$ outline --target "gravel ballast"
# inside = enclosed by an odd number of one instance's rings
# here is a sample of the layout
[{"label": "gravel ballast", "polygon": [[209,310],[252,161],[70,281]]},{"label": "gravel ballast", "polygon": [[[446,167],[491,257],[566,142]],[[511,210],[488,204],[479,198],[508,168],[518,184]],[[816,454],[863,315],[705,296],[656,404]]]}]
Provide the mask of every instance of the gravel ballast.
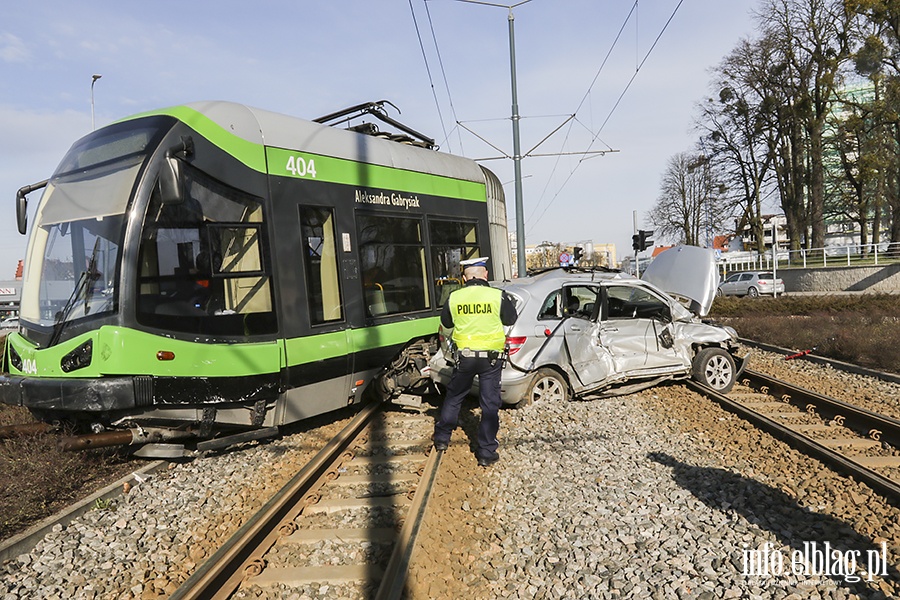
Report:
[{"label": "gravel ballast", "polygon": [[[478,414],[469,404],[443,460],[442,470],[414,560],[408,592],[410,598],[876,598],[896,597],[900,548],[900,512],[866,487],[836,474],[676,383],[624,397],[542,404],[501,412],[501,461],[488,469],[477,467],[471,446]],[[97,509],[50,534],[33,551],[0,565],[0,600],[27,598],[165,598],[309,458],[343,423],[336,423],[292,437],[178,465],[137,486],[110,507]],[[897,387],[756,351],[753,367],[842,399],[869,398],[873,403],[900,396]],[[857,568],[829,576],[791,566],[793,552],[826,548],[845,559],[860,556]],[[866,558],[886,547],[889,574],[866,582]],[[746,572],[748,556],[783,561],[780,573],[761,576]],[[333,587],[296,598],[336,597]]]},{"label": "gravel ballast", "polygon": [[[534,406],[502,413],[502,461],[489,470],[476,468],[466,433],[472,431],[478,415],[472,415],[449,449],[439,497],[413,571],[413,597],[552,598],[894,598],[900,545],[900,512],[866,487],[841,477],[682,386],[672,384],[625,397]],[[834,577],[790,565],[794,551],[838,550],[845,559],[860,557],[861,564],[885,542],[889,576],[853,582],[866,565]],[[753,576],[743,560],[752,556],[784,559],[779,575]],[[815,366],[820,392],[834,394],[847,387],[845,374]],[[758,370],[777,369],[784,358],[772,354],[753,363]],[[870,389],[884,390],[884,384],[872,381]],[[809,365],[791,365],[784,368],[806,370]]]}]

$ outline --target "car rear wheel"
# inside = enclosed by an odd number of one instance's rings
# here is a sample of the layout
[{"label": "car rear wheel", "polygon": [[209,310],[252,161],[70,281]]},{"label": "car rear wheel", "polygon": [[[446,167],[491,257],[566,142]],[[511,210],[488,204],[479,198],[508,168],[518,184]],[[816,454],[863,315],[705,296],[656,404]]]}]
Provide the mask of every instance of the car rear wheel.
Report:
[{"label": "car rear wheel", "polygon": [[748,296],[754,298],[758,297],[759,296],[759,292],[757,288],[751,286],[748,290]]},{"label": "car rear wheel", "polygon": [[734,386],[736,375],[736,368],[732,356],[726,351],[720,348],[704,348],[696,355],[693,361],[692,378],[702,384],[722,394],[728,393]]},{"label": "car rear wheel", "polygon": [[514,406],[518,409],[534,402],[565,401],[568,396],[568,388],[564,379],[554,370],[547,368],[541,368],[536,373],[531,383],[528,387],[522,400]]}]

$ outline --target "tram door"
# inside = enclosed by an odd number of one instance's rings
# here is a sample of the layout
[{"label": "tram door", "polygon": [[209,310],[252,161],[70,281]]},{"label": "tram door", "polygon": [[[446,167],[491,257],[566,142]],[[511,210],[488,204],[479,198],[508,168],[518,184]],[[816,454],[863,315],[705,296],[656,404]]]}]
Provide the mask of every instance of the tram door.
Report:
[{"label": "tram door", "polygon": [[343,407],[347,404],[350,386],[351,356],[346,313],[342,295],[339,261],[340,254],[334,210],[330,207],[300,206],[302,256],[296,261],[296,268],[302,269],[306,287],[306,298],[298,297],[296,302],[305,303],[311,333],[289,341],[286,345],[287,361],[291,371],[290,382],[295,389],[289,393],[288,421],[306,417]]}]

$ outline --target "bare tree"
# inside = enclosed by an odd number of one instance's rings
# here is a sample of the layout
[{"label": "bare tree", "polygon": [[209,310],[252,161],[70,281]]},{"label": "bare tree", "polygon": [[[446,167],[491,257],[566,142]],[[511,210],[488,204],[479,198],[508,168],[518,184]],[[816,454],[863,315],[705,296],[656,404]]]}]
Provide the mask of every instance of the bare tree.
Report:
[{"label": "bare tree", "polygon": [[840,82],[839,75],[842,63],[848,57],[847,38],[847,15],[841,0],[768,0],[763,17],[764,31],[776,40],[786,68],[781,82],[792,98],[790,118],[799,119],[803,124],[808,152],[806,171],[808,179],[807,194],[782,198],[787,219],[798,218],[798,201],[806,200],[805,215],[811,236],[810,247],[823,247],[825,235],[824,207],[825,203],[824,133],[827,118],[835,100],[835,91]]},{"label": "bare tree", "polygon": [[701,147],[708,152],[713,167],[727,191],[722,200],[726,204],[719,209],[734,212],[739,216],[734,232],[750,227],[757,250],[762,251],[764,247],[764,234],[762,216],[762,204],[779,141],[779,128],[775,111],[782,101],[777,96],[779,89],[771,87],[770,72],[772,65],[773,43],[768,37],[756,41],[744,40],[714,69],[713,95],[702,102],[696,127],[701,133]]},{"label": "bare tree", "polygon": [[881,225],[881,206],[889,210],[890,242],[900,241],[900,115],[897,108],[900,104],[900,4],[895,0],[845,0],[845,5],[853,21],[851,41],[854,45],[853,59],[855,71],[872,82],[871,123],[875,130],[878,175],[876,179],[875,204],[873,219],[873,240],[877,243]]},{"label": "bare tree", "polygon": [[654,226],[657,235],[678,243],[700,246],[706,245],[706,232],[722,218],[721,204],[717,202],[720,192],[719,186],[713,183],[712,171],[707,157],[699,153],[682,152],[670,158],[662,178],[659,197],[649,214],[649,220]]}]

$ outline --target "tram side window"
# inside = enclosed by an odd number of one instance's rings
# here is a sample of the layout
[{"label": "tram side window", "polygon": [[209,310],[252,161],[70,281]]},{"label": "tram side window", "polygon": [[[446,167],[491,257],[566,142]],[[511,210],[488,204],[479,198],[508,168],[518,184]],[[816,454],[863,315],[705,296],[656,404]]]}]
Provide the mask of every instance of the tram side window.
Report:
[{"label": "tram side window", "polygon": [[452,291],[462,286],[462,270],[460,266],[460,261],[479,256],[480,253],[476,234],[477,224],[473,222],[447,221],[430,219],[429,227],[432,255],[432,268],[435,275],[435,286],[439,306],[443,306]]},{"label": "tram side window", "polygon": [[304,245],[304,259],[309,314],[311,323],[315,325],[343,319],[338,272],[334,216],[332,209],[317,207],[304,207],[300,207],[302,238]]},{"label": "tram side window", "polygon": [[363,275],[365,304],[368,316],[374,316],[411,312],[430,308],[431,302],[426,270],[425,251],[422,233],[422,220],[416,218],[360,214],[357,221],[361,270]]},{"label": "tram side window", "polygon": [[194,169],[186,172],[186,199],[179,203],[163,203],[157,189],[152,196],[142,234],[139,279],[138,321],[147,325],[177,331],[215,335],[240,336],[275,332],[277,328],[273,299],[262,204],[258,199],[227,186]]}]

